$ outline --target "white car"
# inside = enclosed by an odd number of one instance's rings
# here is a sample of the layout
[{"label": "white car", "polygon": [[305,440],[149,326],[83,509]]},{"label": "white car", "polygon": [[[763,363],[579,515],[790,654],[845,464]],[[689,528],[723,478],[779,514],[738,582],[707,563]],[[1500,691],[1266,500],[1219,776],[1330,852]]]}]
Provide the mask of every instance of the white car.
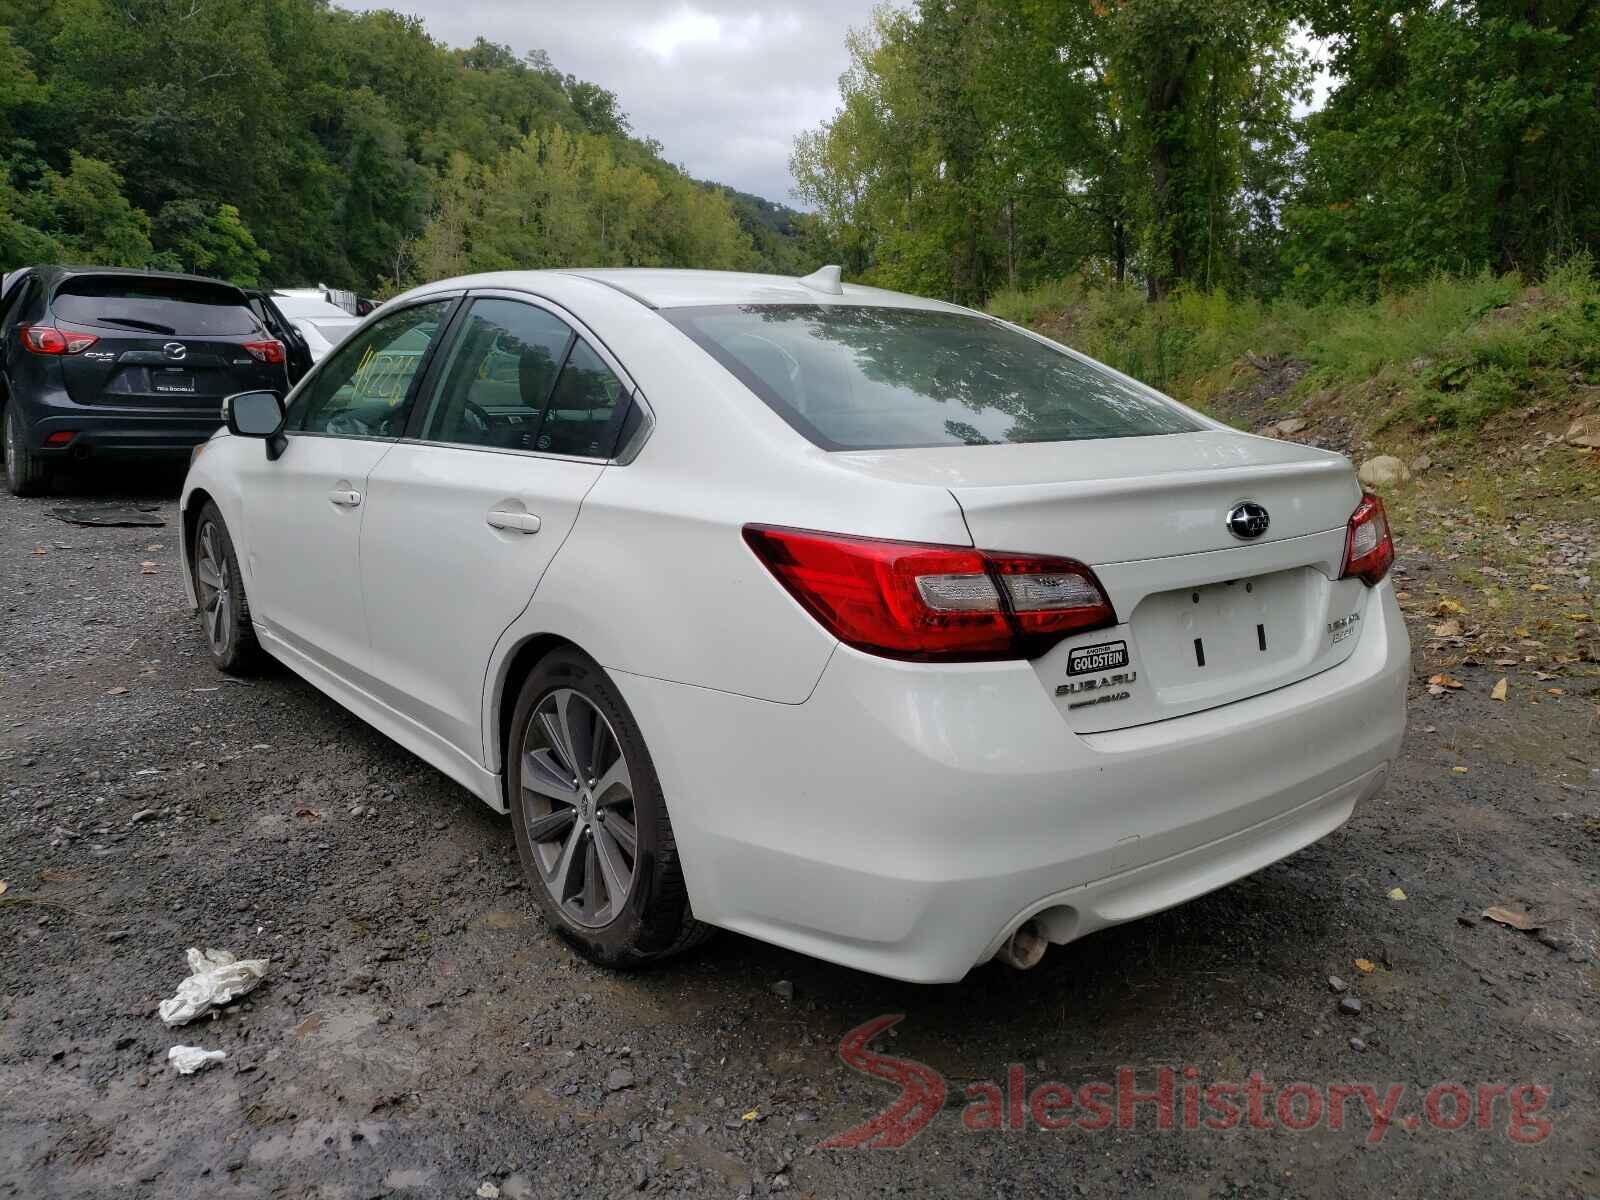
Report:
[{"label": "white car", "polygon": [[509,812],[530,885],[550,923],[596,961],[622,966],[666,956],[718,926],[871,972],[913,981],[952,981],[990,958],[1030,966],[1048,946],[1169,907],[1247,875],[1329,834],[1381,788],[1402,741],[1409,644],[1387,573],[1394,554],[1383,510],[1338,454],[1236,432],[1066,348],[993,318],[947,304],[839,282],[836,268],[803,279],[711,272],[611,269],[498,273],[432,283],[388,302],[280,402],[269,392],[230,397],[225,429],[198,451],[181,497],[188,586],[218,665],[233,672],[264,650],[501,812]]},{"label": "white car", "polygon": [[313,362],[319,361],[351,332],[363,323],[363,319],[330,302],[317,293],[301,289],[287,289],[272,292],[273,305],[292,323],[305,339]]}]

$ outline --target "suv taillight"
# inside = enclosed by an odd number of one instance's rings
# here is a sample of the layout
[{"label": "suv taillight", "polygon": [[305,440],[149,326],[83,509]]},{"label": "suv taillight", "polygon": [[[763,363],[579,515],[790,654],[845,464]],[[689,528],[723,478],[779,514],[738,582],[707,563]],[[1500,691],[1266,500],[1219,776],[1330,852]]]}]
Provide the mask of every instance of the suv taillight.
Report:
[{"label": "suv taillight", "polygon": [[62,330],[54,327],[22,325],[18,328],[23,345],[33,353],[58,356],[76,354],[92,345],[99,339],[96,335]]},{"label": "suv taillight", "polygon": [[1394,549],[1384,507],[1380,498],[1372,493],[1364,493],[1361,501],[1348,523],[1344,563],[1341,578],[1359,578],[1369,586],[1374,586],[1382,580],[1394,562]]},{"label": "suv taillight", "polygon": [[1012,659],[1041,653],[1066,634],[1116,623],[1112,606],[1090,568],[1072,559],[984,551],[956,546],[908,543],[762,525],[746,525],[743,537],[763,563],[807,611],[835,636],[855,648],[887,657],[921,661]]},{"label": "suv taillight", "polygon": [[270,339],[243,342],[243,348],[259,361],[271,364],[283,364],[285,360],[285,350],[283,345],[280,341]]}]

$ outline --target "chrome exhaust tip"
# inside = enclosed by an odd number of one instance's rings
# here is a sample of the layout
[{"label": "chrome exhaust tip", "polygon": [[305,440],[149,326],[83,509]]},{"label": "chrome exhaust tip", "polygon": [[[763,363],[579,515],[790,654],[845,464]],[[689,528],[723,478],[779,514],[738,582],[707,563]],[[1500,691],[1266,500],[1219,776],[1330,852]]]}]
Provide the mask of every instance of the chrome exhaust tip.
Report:
[{"label": "chrome exhaust tip", "polygon": [[1033,920],[1024,923],[1006,939],[994,956],[998,960],[1018,970],[1026,970],[1038,966],[1050,944]]}]

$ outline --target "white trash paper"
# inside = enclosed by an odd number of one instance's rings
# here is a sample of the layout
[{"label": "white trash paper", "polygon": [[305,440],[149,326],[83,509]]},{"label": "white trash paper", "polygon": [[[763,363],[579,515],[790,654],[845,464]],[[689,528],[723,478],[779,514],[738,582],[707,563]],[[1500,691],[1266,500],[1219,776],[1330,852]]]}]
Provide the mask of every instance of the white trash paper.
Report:
[{"label": "white trash paper", "polygon": [[188,1023],[212,1007],[226,1004],[254,988],[265,974],[269,959],[240,960],[226,950],[188,948],[187,957],[192,974],[179,984],[175,997],[160,1002],[158,1015],[169,1028]]},{"label": "white trash paper", "polygon": [[208,1051],[198,1047],[179,1045],[169,1048],[168,1060],[180,1075],[190,1075],[211,1065],[222,1062],[226,1056],[222,1050]]}]

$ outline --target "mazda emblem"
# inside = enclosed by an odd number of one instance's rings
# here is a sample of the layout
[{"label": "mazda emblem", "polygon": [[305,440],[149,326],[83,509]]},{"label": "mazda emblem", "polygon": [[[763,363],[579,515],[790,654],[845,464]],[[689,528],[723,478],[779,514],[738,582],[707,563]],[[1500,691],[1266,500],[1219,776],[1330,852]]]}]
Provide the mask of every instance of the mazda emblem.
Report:
[{"label": "mazda emblem", "polygon": [[1235,505],[1227,515],[1227,526],[1230,533],[1241,540],[1253,540],[1265,533],[1269,525],[1269,515],[1264,506],[1253,501],[1245,500]]},{"label": "mazda emblem", "polygon": [[176,361],[181,361],[186,358],[187,350],[183,343],[174,341],[164,344],[162,351],[167,358]]}]

